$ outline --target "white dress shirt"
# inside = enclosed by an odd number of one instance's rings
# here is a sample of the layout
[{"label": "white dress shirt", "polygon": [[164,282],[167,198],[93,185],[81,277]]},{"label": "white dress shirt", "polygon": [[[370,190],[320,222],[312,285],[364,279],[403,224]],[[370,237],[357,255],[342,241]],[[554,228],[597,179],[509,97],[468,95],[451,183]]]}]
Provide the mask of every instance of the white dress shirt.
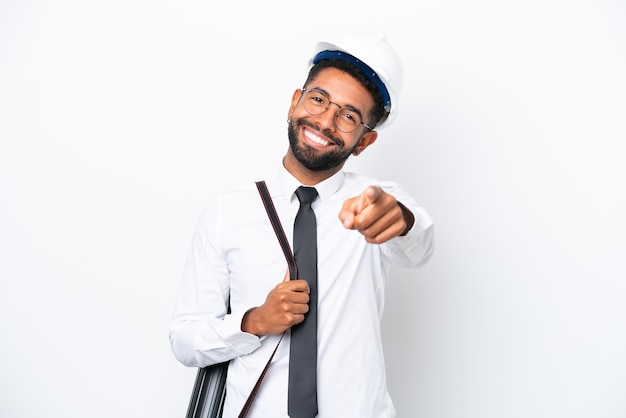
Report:
[{"label": "white dress shirt", "polygon": [[[318,249],[318,405],[320,418],[384,418],[396,416],[387,388],[380,325],[384,305],[386,277],[391,266],[416,267],[430,259],[434,244],[432,219],[397,183],[380,181],[341,171],[316,186],[319,196],[312,205],[317,221]],[[275,335],[259,337],[241,331],[242,316],[251,308],[262,305],[267,295],[285,276],[287,264],[255,184],[251,183],[240,189],[221,193],[212,199],[200,218],[196,228],[170,326],[170,341],[174,355],[183,365],[201,367],[230,359],[224,417],[237,417],[280,337]],[[406,236],[395,238],[381,245],[368,244],[358,231],[345,229],[338,218],[343,201],[359,194],[369,185],[378,185],[405,205],[415,215],[415,224]],[[287,391],[290,335],[288,330],[278,349],[248,416],[252,418],[287,418]],[[288,240],[292,244],[293,224],[299,205],[294,192],[301,184],[282,167],[275,177],[266,182]],[[231,314],[226,314],[230,296]]]}]

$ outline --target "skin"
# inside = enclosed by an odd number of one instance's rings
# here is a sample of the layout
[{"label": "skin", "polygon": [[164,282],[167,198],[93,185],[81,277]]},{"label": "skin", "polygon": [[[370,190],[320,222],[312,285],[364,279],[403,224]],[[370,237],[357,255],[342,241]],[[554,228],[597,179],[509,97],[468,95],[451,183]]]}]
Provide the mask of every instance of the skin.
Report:
[{"label": "skin", "polygon": [[[395,237],[407,234],[414,222],[413,214],[393,197],[377,186],[369,186],[360,194],[345,201],[339,215],[339,219],[346,229],[353,229],[359,231],[368,243],[381,244]],[[309,114],[300,102],[302,92],[299,88],[293,94],[288,116],[291,128],[295,130],[296,147],[301,147],[314,156],[320,156],[333,152],[347,153],[346,158],[350,155],[358,155],[377,140],[378,133],[361,126],[355,132],[343,133],[337,129],[334,122],[337,107],[331,104],[327,112],[314,116]],[[280,333],[304,320],[305,315],[308,311],[309,287],[306,279],[290,280],[287,271],[282,282],[270,291],[263,305],[248,310],[242,321],[242,331],[259,336]],[[359,110],[365,122],[374,104],[372,96],[357,80],[343,71],[333,68],[327,68],[320,73],[306,88],[318,88],[329,93],[331,101],[343,106],[350,105]],[[295,155],[290,145],[283,160],[284,167],[304,185],[313,186],[330,177],[343,168],[345,160],[333,167],[322,170],[310,170]]]}]

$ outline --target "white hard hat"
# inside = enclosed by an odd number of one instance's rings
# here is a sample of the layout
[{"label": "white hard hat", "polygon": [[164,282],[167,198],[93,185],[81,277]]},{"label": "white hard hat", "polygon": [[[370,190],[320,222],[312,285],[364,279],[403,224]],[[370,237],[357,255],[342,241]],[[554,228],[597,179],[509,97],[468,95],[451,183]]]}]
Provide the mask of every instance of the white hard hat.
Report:
[{"label": "white hard hat", "polygon": [[317,43],[309,63],[310,67],[323,59],[336,58],[343,59],[360,67],[379,89],[384,100],[386,113],[376,126],[377,130],[388,126],[393,120],[397,113],[398,98],[403,84],[403,74],[401,61],[384,34],[351,34],[330,42],[322,41]]}]

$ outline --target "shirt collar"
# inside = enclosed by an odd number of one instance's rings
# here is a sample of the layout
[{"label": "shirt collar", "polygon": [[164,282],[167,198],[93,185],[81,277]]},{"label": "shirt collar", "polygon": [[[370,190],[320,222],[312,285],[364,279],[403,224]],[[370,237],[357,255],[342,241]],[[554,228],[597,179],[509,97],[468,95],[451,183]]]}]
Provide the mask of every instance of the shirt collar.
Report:
[{"label": "shirt collar", "polygon": [[[297,188],[303,185],[281,164],[280,168],[276,174],[275,180],[276,182],[276,192],[281,194],[291,201],[298,198],[294,195]],[[313,186],[317,190],[320,200],[324,200],[327,199],[338,191],[344,179],[345,175],[344,171],[340,170],[335,174],[327,179]]]}]

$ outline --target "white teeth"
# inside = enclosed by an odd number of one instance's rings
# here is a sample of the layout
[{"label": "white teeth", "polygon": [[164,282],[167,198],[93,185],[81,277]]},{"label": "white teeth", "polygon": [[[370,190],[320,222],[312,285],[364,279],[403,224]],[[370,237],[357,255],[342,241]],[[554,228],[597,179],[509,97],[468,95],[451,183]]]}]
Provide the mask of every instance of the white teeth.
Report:
[{"label": "white teeth", "polygon": [[312,141],[318,144],[325,146],[329,145],[329,142],[314,134],[313,132],[306,130],[304,133],[307,138]]}]

